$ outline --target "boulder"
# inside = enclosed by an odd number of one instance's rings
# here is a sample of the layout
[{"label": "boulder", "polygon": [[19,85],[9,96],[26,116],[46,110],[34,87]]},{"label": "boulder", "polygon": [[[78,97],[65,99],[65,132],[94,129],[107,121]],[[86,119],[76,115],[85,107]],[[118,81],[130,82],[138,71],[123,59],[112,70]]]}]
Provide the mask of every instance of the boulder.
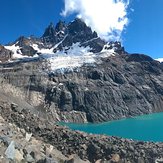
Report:
[{"label": "boulder", "polygon": [[9,159],[14,160],[15,158],[16,151],[15,148],[15,142],[13,141],[12,140],[5,152],[6,157]]}]

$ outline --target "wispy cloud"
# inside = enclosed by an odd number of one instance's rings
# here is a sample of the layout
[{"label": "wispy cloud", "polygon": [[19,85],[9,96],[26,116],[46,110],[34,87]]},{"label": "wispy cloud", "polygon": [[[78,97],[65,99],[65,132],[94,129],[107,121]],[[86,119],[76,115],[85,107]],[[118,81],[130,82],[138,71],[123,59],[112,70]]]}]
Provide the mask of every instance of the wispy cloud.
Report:
[{"label": "wispy cloud", "polygon": [[122,32],[128,23],[127,13],[127,9],[129,4],[129,0],[64,0],[65,4],[64,10],[62,11],[61,15],[66,17],[67,16],[72,14],[76,14],[77,17],[83,19],[87,25],[97,32],[100,37],[104,39],[109,41],[112,40],[120,40],[120,39]]}]

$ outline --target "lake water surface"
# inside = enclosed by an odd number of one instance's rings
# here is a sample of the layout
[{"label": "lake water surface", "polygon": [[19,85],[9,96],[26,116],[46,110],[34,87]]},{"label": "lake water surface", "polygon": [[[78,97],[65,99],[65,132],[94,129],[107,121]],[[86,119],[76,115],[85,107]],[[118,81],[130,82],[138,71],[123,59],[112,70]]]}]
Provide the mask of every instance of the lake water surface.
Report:
[{"label": "lake water surface", "polygon": [[74,130],[78,130],[88,132],[86,133],[103,134],[113,136],[117,136],[125,138],[128,138],[136,140],[151,141],[155,141],[153,142],[159,141],[163,142],[163,113],[157,113],[155,114],[145,115],[137,117],[120,120],[108,122],[97,124],[90,124],[92,123],[85,124],[79,124],[69,123],[63,124]]}]

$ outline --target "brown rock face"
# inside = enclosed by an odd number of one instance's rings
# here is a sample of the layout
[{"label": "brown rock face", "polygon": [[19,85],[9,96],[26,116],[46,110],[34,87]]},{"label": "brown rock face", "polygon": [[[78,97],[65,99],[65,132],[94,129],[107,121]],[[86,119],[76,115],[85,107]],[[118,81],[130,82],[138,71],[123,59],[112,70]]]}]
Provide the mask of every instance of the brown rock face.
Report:
[{"label": "brown rock face", "polygon": [[10,60],[12,56],[12,52],[11,51],[4,48],[4,46],[0,45],[0,62],[4,63],[5,62],[9,60],[9,58]]}]

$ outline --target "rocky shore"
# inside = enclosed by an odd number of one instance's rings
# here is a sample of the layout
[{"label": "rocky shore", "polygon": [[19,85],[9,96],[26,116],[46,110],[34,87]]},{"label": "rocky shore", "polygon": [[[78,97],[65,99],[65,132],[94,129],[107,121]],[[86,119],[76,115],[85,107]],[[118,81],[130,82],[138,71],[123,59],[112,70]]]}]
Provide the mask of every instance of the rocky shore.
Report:
[{"label": "rocky shore", "polygon": [[[82,132],[76,131],[72,131],[66,127],[60,126],[53,124],[46,119],[42,119],[24,110],[19,111],[12,106],[5,102],[1,103],[0,111],[1,117],[1,138],[0,136],[2,150],[1,161],[8,160],[6,154],[6,149],[13,141],[19,144],[15,145],[16,154],[15,158],[28,163],[27,159],[32,160],[31,162],[50,162],[49,159],[54,160],[51,162],[72,162],[79,163],[83,161],[87,162],[96,163],[109,163],[113,162],[122,163],[159,163],[163,161],[163,143],[158,143],[135,141],[121,138],[105,136],[106,135],[97,135],[87,134]],[[46,154],[46,150],[50,150],[52,152]],[[29,137],[31,133],[31,138]]]}]

